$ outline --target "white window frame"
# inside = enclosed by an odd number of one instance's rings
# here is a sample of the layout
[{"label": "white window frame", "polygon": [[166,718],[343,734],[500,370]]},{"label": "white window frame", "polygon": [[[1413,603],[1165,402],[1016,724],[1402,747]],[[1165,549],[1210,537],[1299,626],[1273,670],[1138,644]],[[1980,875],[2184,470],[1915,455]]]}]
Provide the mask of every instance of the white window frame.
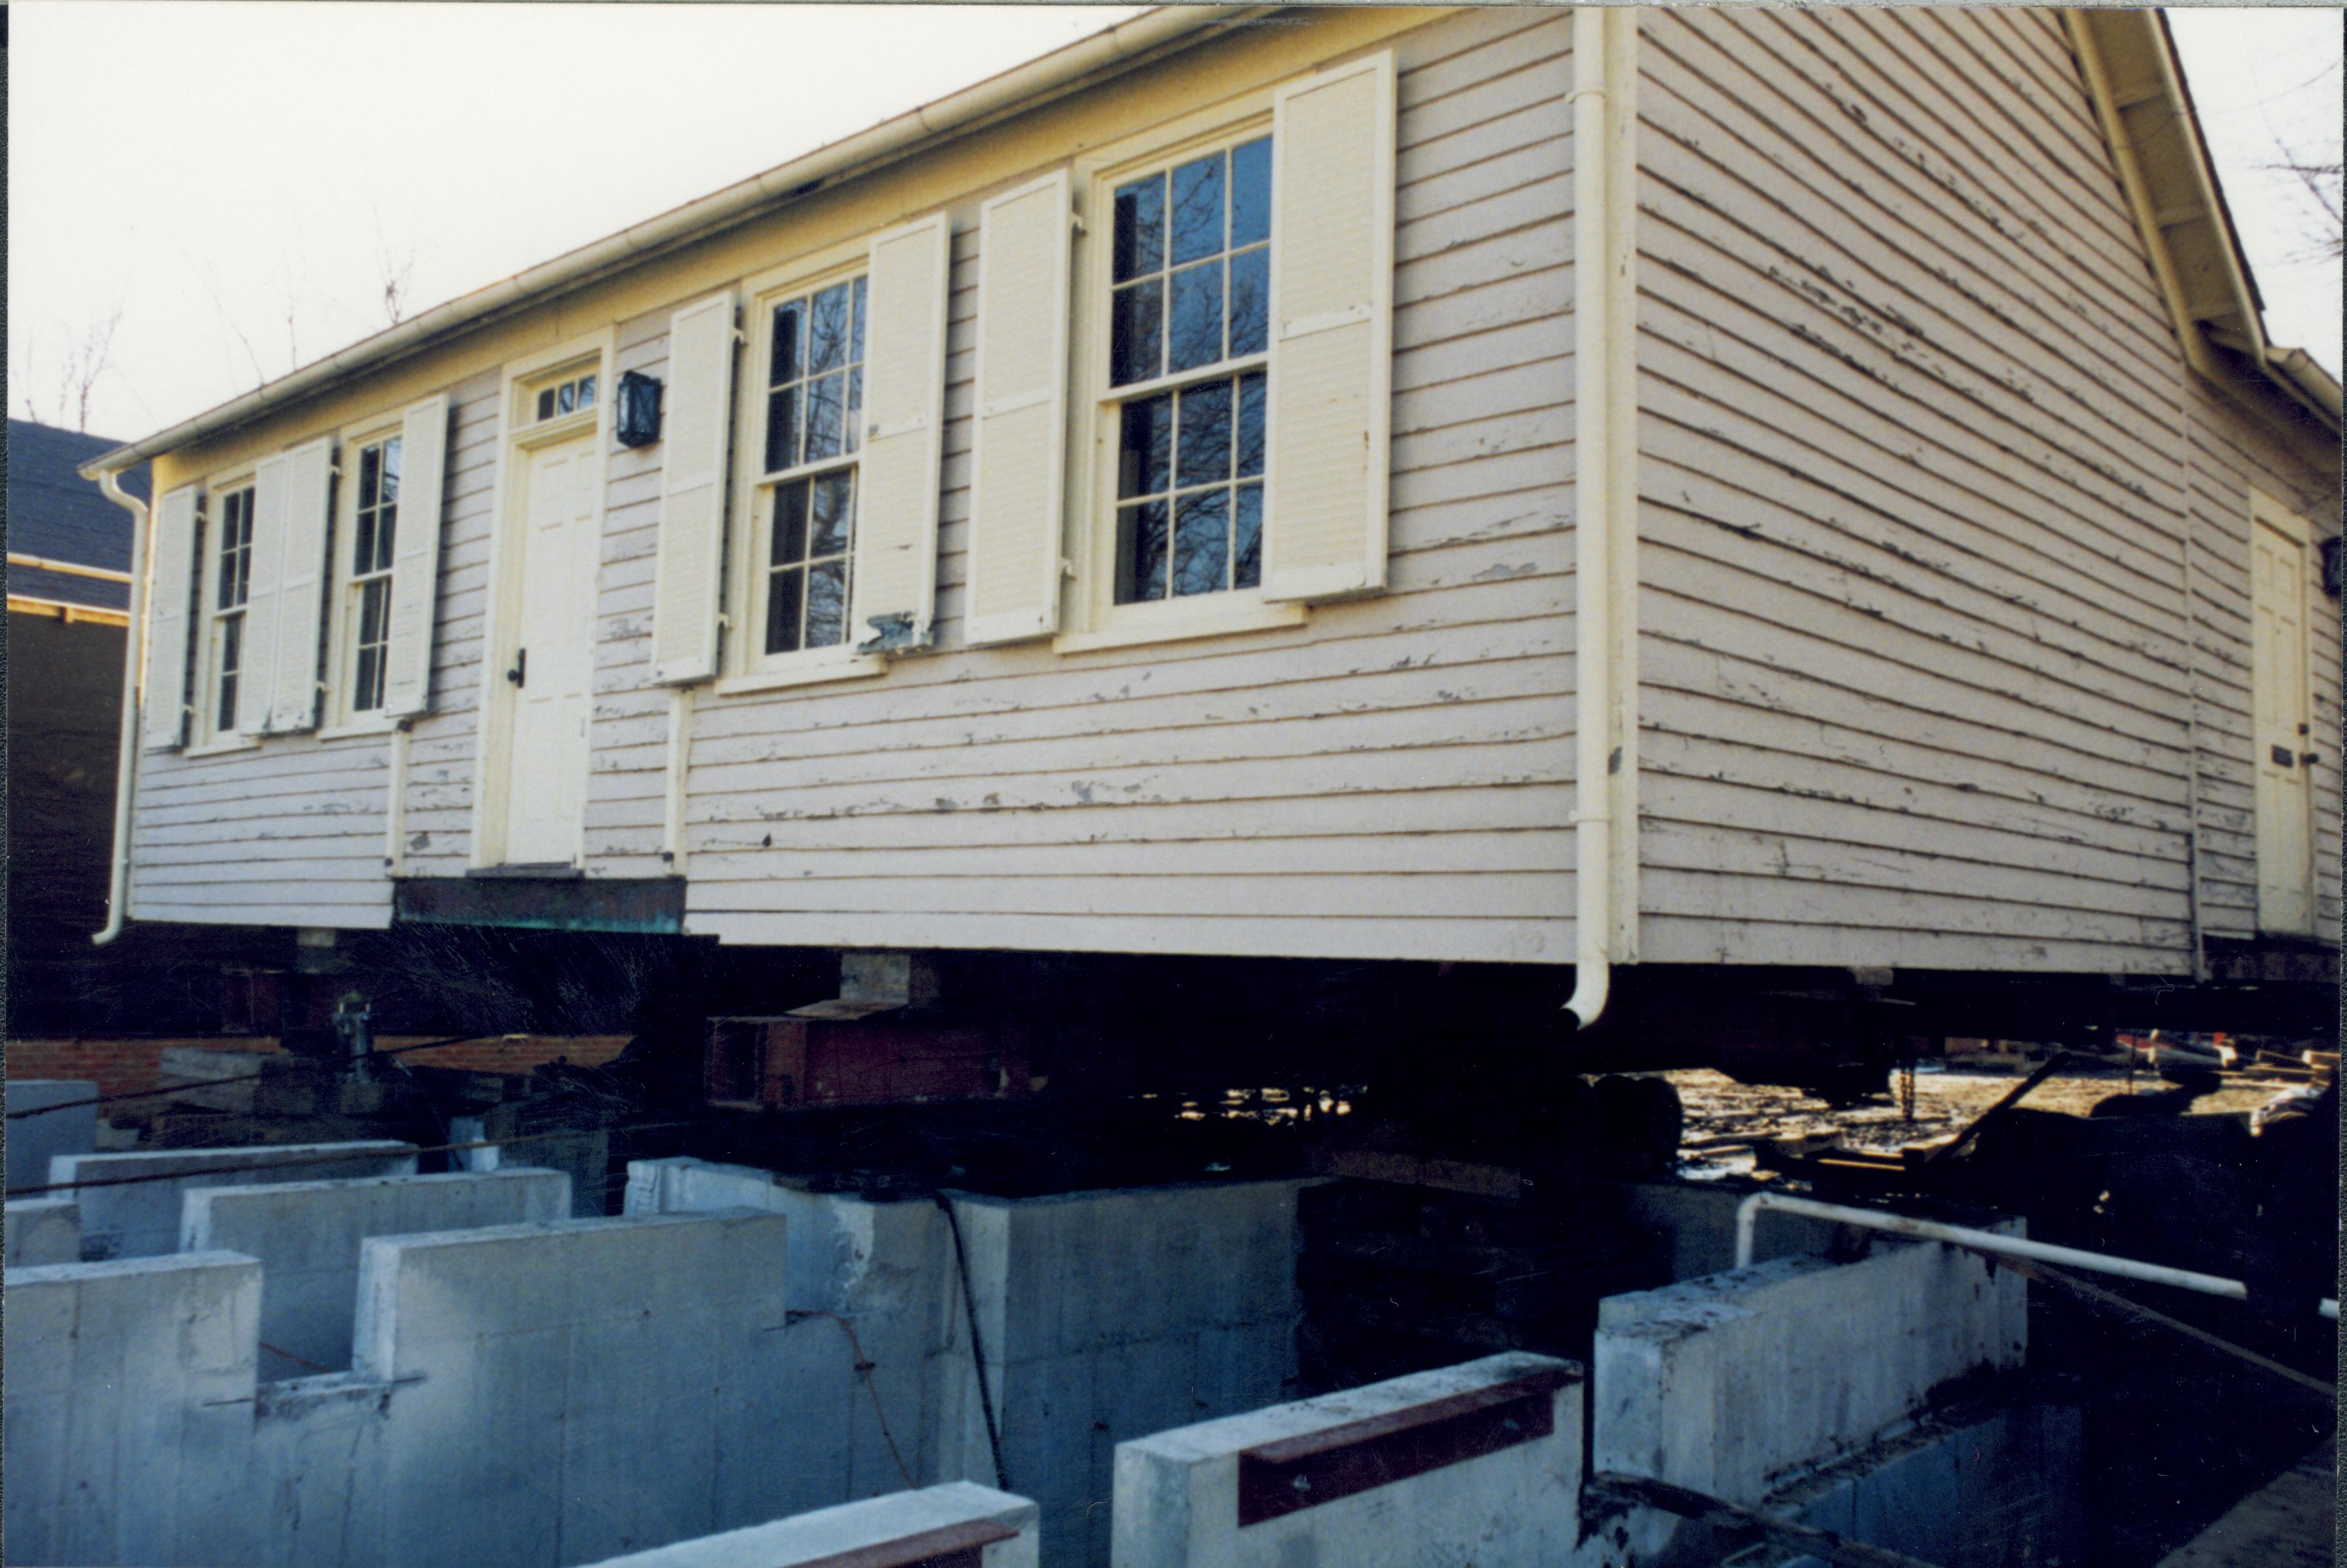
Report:
[{"label": "white window frame", "polygon": [[[1266,603],[1261,586],[1125,604],[1115,603],[1121,409],[1126,402],[1268,368],[1268,350],[1122,386],[1112,385],[1111,338],[1115,188],[1134,179],[1272,134],[1272,90],[1266,88],[1111,147],[1077,167],[1082,220],[1075,267],[1078,384],[1071,400],[1080,461],[1074,491],[1080,501],[1071,543],[1077,580],[1071,627],[1052,641],[1054,651],[1065,652],[1289,628],[1307,623],[1309,609],[1296,603]],[[1282,246],[1275,202],[1269,246],[1275,259]]]},{"label": "white window frame", "polygon": [[[355,542],[362,456],[365,448],[404,438],[402,417],[395,411],[340,433],[336,438],[340,455],[330,555],[329,636],[326,672],[329,723],[319,731],[319,739],[384,733],[397,726],[380,711],[354,708],[358,661],[355,644],[362,580],[354,574],[352,550]],[[388,564],[367,579],[385,582],[387,621],[392,569]],[[406,497],[403,489],[395,530],[405,521]],[[390,627],[385,626],[384,662],[388,664]]]},{"label": "white window frame", "polygon": [[[250,552],[253,506],[257,497],[257,470],[248,466],[204,482],[196,531],[199,621],[192,661],[195,671],[190,739],[183,755],[201,755],[257,748],[261,737],[218,725],[220,625],[227,613],[219,603],[220,550],[229,497],[241,492],[246,495],[245,537]],[[241,714],[251,699],[249,620],[240,635],[239,711]],[[245,578],[250,583],[251,567],[249,552]],[[239,606],[237,614],[247,615],[246,607]]]},{"label": "white window frame", "polygon": [[856,507],[860,527],[862,439],[855,451],[767,474],[764,462],[774,311],[787,302],[869,275],[870,239],[866,236],[812,252],[745,281],[744,348],[737,362],[734,386],[735,432],[723,619],[724,641],[714,692],[720,697],[880,675],[889,665],[886,657],[855,651],[859,639],[852,529],[848,544],[849,576],[846,638],[836,645],[768,654],[764,648],[773,517],[770,497],[776,485],[854,466],[858,471]]}]

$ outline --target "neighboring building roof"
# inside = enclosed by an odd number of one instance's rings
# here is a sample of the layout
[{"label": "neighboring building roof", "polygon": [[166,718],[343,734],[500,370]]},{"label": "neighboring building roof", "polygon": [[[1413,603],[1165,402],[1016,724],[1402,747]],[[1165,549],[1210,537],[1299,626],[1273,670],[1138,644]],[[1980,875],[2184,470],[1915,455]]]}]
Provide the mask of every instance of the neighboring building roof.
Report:
[{"label": "neighboring building roof", "polygon": [[[9,597],[48,603],[127,610],[131,544],[130,516],[78,475],[78,466],[119,446],[114,440],[10,418],[7,424],[6,487]],[[122,489],[143,499],[148,492],[144,466],[122,478]],[[37,561],[84,567],[104,575],[90,575],[28,564]]]},{"label": "neighboring building roof", "polygon": [[[589,285],[650,257],[674,251],[960,133],[979,128],[1280,9],[1278,5],[1172,5],[1157,8],[702,199],[444,304],[151,436],[84,461],[86,477],[150,458],[258,420],[304,397],[424,351],[464,332]],[[2165,23],[2156,10],[2067,9],[2092,95],[2117,151],[2120,167],[2191,365],[2203,374],[2238,386],[2280,392],[2337,428],[2341,418],[2341,384],[2301,350],[2275,348],[2266,341],[2251,274],[2222,201]],[[2184,194],[2185,207],[2162,206],[2166,180]]]}]

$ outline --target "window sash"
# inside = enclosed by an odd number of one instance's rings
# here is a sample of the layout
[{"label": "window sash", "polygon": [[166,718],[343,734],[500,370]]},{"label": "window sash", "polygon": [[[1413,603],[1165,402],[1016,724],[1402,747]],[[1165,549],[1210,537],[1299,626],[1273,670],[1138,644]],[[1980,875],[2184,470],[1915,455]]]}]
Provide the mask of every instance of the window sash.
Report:
[{"label": "window sash", "polygon": [[[868,273],[859,269],[789,285],[755,298],[759,333],[745,372],[754,395],[744,428],[756,461],[750,482],[753,508],[746,566],[743,669],[753,673],[771,671],[808,654],[835,654],[853,641],[854,545],[860,507],[863,405],[861,393],[868,335]],[[837,554],[812,555],[812,538],[796,561],[777,563],[774,555],[784,490],[805,485],[810,499],[822,478],[847,473],[848,518]],[[841,387],[839,451],[766,469],[776,395],[787,392],[796,396],[791,453],[805,452],[809,390],[835,376]],[[846,328],[836,362],[815,369],[812,327],[815,300],[837,289],[846,292]],[[840,585],[839,635],[834,641],[810,645],[806,640],[807,620],[817,611],[808,590],[819,571],[835,571]],[[798,334],[790,363],[778,377],[775,361],[778,317],[796,305]],[[770,650],[779,613],[790,619],[789,646]]]}]

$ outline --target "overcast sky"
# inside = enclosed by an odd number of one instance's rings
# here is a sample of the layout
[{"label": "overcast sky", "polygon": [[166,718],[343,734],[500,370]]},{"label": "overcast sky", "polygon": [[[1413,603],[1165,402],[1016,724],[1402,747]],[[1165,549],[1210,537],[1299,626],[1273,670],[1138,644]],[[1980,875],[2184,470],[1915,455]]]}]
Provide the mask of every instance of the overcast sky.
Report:
[{"label": "overcast sky", "polygon": [[[119,312],[109,371],[92,389],[87,428],[124,439],[148,435],[384,326],[384,282],[404,273],[410,315],[1108,26],[1140,6],[270,4],[33,0],[13,5],[9,43],[9,415],[77,424],[57,392],[77,339]],[[2186,67],[2279,343],[2304,346],[2339,372],[2341,265],[2314,256],[2320,213],[2293,178],[2270,171],[2277,138],[2329,138],[2328,160],[2338,160],[2342,12],[2298,7],[2171,13]]]}]

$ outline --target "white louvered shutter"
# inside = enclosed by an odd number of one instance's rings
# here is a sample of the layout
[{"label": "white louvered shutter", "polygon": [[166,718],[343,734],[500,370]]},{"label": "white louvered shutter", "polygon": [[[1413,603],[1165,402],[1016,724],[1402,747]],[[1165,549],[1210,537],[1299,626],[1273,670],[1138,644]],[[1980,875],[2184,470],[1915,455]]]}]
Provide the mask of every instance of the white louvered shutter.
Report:
[{"label": "white louvered shutter", "polygon": [[1394,65],[1389,52],[1282,87],[1275,97],[1273,271],[1263,589],[1269,601],[1317,600],[1377,590],[1384,586],[1387,558],[1395,114]]},{"label": "white louvered shutter", "polygon": [[408,407],[402,426],[400,486],[395,515],[387,666],[382,712],[395,719],[428,712],[450,407],[444,394]]},{"label": "white louvered shutter", "polygon": [[333,493],[333,442],[322,439],[292,449],[285,457],[285,505],[277,589],[278,607],[272,692],[267,725],[271,733],[291,733],[316,728],[320,708],[318,671],[328,563],[329,515]]},{"label": "white louvered shutter", "polygon": [[876,236],[870,251],[864,415],[866,423],[856,529],[852,596],[858,648],[866,651],[926,647],[930,640],[936,581],[950,231],[948,217],[941,213]]},{"label": "white louvered shutter", "polygon": [[727,458],[734,364],[734,298],[730,291],[682,308],[671,315],[665,410],[662,503],[658,533],[653,623],[653,679],[664,684],[705,681],[717,673]]},{"label": "white louvered shutter", "polygon": [[1049,635],[1058,629],[1061,578],[1066,364],[1071,232],[1068,174],[1063,170],[983,204],[978,295],[976,379],[965,641],[972,646]]},{"label": "white louvered shutter", "polygon": [[279,454],[260,459],[255,467],[250,518],[250,558],[247,571],[247,595],[240,641],[240,671],[236,707],[236,731],[253,738],[266,733],[273,702],[279,612],[279,583],[282,568],[290,497],[287,455]]},{"label": "white louvered shutter", "polygon": [[153,560],[148,616],[149,638],[143,731],[143,743],[150,750],[172,749],[184,743],[188,716],[187,692],[191,641],[191,602],[200,576],[195,558],[197,487],[190,485],[165,493],[156,509],[149,543]]}]

